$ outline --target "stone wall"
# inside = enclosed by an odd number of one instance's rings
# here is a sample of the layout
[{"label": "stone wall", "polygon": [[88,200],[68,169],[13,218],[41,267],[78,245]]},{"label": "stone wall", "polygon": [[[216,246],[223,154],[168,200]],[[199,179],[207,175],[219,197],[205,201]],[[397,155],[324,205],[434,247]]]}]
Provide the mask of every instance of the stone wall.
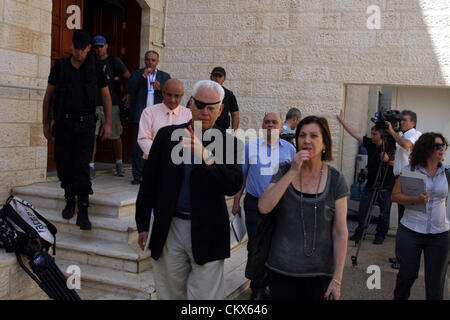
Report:
[{"label": "stone wall", "polygon": [[[186,88],[185,100],[196,80],[208,78],[212,67],[222,65],[227,71],[226,86],[235,92],[241,109],[241,128],[260,127],[264,111],[275,110],[284,113],[291,107],[299,107],[304,115],[317,114],[327,116],[335,142],[339,141],[343,131],[334,117],[344,105],[344,84],[446,86],[450,85],[450,36],[447,25],[450,18],[450,2],[445,0],[230,0],[219,1],[198,0],[170,0],[168,8],[167,35],[166,47],[163,51],[161,66],[173,76],[183,80]],[[376,5],[380,13],[380,29],[369,29],[367,22],[373,15],[366,10],[372,5]],[[334,143],[336,165],[340,167],[341,144]],[[366,122],[365,114],[360,121]]]},{"label": "stone wall", "polygon": [[144,65],[144,56],[146,51],[153,50],[161,54],[163,50],[164,44],[163,34],[164,30],[164,10],[165,0],[137,0],[142,9],[141,35],[140,52],[141,57],[140,62],[142,68]]},{"label": "stone wall", "polygon": [[[36,300],[49,299],[46,295],[39,287],[23,270],[18,263],[15,254],[5,253],[4,250],[0,249],[0,300]],[[26,266],[28,266],[27,258],[23,256],[23,260]]]},{"label": "stone wall", "polygon": [[46,176],[47,156],[47,144],[42,132],[42,102],[44,91],[30,88],[46,87],[48,73],[50,68],[51,22],[52,0],[29,1],[21,0],[0,0],[0,144],[0,203],[3,203],[10,193],[11,187],[25,185],[44,180]]}]

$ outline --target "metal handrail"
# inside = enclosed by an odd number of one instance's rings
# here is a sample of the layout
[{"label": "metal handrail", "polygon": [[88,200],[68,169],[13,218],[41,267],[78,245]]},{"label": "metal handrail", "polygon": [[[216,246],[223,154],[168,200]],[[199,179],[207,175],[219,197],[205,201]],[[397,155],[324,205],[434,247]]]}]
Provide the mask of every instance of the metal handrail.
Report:
[{"label": "metal handrail", "polygon": [[41,90],[45,91],[47,89],[44,87],[36,86],[24,85],[18,84],[4,83],[0,83],[0,87],[12,88],[25,89],[37,90]]}]

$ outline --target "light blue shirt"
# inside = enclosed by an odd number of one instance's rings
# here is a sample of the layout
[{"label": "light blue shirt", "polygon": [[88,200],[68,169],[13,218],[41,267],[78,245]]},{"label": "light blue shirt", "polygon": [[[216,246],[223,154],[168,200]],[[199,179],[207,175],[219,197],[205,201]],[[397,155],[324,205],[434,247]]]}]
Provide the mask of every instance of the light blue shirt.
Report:
[{"label": "light blue shirt", "polygon": [[290,133],[294,133],[296,132],[292,130],[288,124],[284,123],[283,122],[283,127],[281,133],[282,134]]},{"label": "light blue shirt", "polygon": [[255,197],[259,198],[265,190],[269,184],[273,175],[278,171],[279,164],[286,161],[292,161],[296,151],[295,147],[290,143],[282,139],[279,139],[279,143],[273,146],[270,146],[265,139],[257,139],[246,144],[244,157],[243,172],[247,176],[246,185],[246,191]]},{"label": "light blue shirt", "polygon": [[[426,214],[407,207],[405,209],[404,215],[400,222],[406,227],[416,232],[424,234],[436,234],[445,232],[449,230],[449,221],[446,212],[446,201],[449,190],[448,184],[444,169],[449,166],[442,165],[437,171],[433,179],[422,166],[418,166],[415,171],[427,175],[427,192],[430,197],[426,207]],[[410,165],[404,167],[404,170],[411,170]]]}]

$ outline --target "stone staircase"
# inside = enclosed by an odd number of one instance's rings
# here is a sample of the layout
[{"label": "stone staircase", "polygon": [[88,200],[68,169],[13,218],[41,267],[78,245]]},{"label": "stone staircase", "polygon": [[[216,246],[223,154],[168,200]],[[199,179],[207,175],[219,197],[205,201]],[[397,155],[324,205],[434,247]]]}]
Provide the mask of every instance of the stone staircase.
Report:
[{"label": "stone staircase", "polygon": [[[77,291],[82,299],[145,299],[156,298],[151,266],[152,262],[149,252],[145,253],[138,247],[137,242],[138,234],[134,218],[135,202],[139,186],[129,185],[129,179],[116,177],[111,174],[105,173],[96,177],[93,181],[94,194],[90,199],[89,215],[92,226],[92,231],[83,231],[75,224],[76,215],[70,220],[62,219],[61,212],[65,204],[63,193],[58,181],[49,181],[28,186],[13,188],[13,194],[33,204],[39,211],[43,215],[57,227],[58,231],[56,238],[56,252],[55,259],[62,271],[69,275],[67,268],[73,265],[80,267],[81,273],[81,289]],[[245,288],[248,284],[244,276],[246,257],[246,240],[238,245],[232,235],[231,245],[232,249],[231,257],[225,261],[225,273],[226,293],[229,298],[237,295],[237,290]],[[226,203],[231,207],[233,198],[229,198]]]}]

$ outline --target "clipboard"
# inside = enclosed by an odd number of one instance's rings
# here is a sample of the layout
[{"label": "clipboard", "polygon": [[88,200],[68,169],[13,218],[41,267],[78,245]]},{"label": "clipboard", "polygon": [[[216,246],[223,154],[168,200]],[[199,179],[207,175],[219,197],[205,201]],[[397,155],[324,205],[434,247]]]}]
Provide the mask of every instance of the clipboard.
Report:
[{"label": "clipboard", "polygon": [[230,225],[233,231],[233,233],[238,243],[241,243],[247,232],[245,225],[242,220],[242,218],[240,214],[235,214],[230,224]]}]

